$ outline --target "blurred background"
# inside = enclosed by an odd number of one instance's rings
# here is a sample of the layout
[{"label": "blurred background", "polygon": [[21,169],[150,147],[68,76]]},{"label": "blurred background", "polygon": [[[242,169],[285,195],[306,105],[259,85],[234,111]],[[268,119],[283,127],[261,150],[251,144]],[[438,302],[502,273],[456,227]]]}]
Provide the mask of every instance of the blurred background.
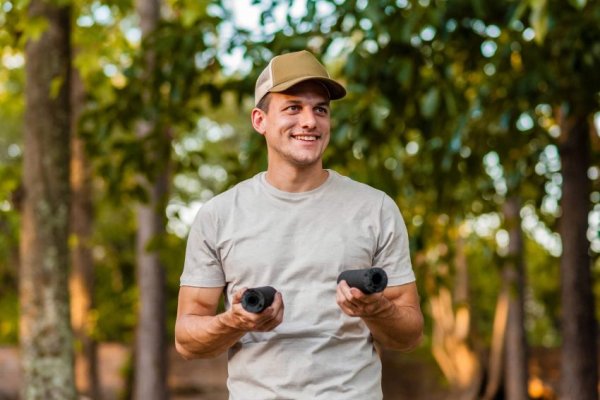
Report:
[{"label": "blurred background", "polygon": [[311,50],[348,89],[348,97],[333,103],[331,139],[324,166],[385,191],[397,202],[406,221],[426,325],[424,343],[410,354],[383,352],[385,399],[598,399],[598,317],[600,224],[600,2],[582,0],[316,0],[137,0],[0,0],[0,399],[32,398],[57,399],[226,399],[226,359],[184,361],[172,351],[177,295],[188,230],[195,213],[208,199],[267,167],[263,139],[250,128],[255,78],[273,55],[303,49]]}]

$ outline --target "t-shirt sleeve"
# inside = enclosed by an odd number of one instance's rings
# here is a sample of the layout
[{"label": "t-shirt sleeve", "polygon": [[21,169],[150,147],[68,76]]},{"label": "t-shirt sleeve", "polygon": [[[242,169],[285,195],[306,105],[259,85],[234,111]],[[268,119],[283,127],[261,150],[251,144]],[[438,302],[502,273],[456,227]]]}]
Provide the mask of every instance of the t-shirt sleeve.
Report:
[{"label": "t-shirt sleeve", "polygon": [[226,283],[221,263],[218,249],[216,245],[217,239],[217,219],[212,210],[206,203],[198,212],[191,227],[187,242],[183,272],[180,278],[180,286],[208,287],[223,287]]},{"label": "t-shirt sleeve", "polygon": [[415,276],[412,267],[410,256],[408,234],[404,221],[396,203],[386,194],[383,197],[379,218],[380,230],[377,245],[377,250],[374,257],[373,266],[383,268],[386,272],[388,276],[388,286],[397,286],[415,281]]}]

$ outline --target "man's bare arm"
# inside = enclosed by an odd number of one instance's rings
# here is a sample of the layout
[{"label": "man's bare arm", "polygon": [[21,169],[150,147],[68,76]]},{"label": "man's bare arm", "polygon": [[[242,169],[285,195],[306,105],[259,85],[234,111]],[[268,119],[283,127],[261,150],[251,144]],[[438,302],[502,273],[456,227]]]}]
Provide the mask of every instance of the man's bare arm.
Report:
[{"label": "man's bare arm", "polygon": [[244,310],[240,303],[245,288],[235,293],[231,301],[231,308],[223,313],[216,314],[219,301],[224,288],[205,288],[182,286],[179,293],[177,318],[175,328],[175,344],[177,350],[185,359],[214,357],[224,352],[232,346],[246,333],[252,331],[270,331],[280,324],[283,319],[283,305],[281,294],[277,293],[272,305],[259,314],[250,313]]},{"label": "man's bare arm", "polygon": [[350,288],[344,280],[338,284],[337,293],[337,302],[343,312],[350,316],[361,317],[369,328],[374,339],[384,347],[397,350],[407,351],[412,349],[420,343],[423,331],[423,317],[420,307],[418,294],[415,282],[398,286],[387,287],[383,292],[367,295],[356,288]]}]

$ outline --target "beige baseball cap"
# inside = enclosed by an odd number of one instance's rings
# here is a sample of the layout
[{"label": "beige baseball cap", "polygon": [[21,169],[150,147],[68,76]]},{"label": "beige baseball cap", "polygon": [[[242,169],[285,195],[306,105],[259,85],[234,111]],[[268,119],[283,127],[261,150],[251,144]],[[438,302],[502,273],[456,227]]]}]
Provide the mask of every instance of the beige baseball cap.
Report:
[{"label": "beige baseball cap", "polygon": [[346,95],[346,90],[341,84],[330,78],[329,74],[321,63],[309,52],[303,49],[303,51],[288,53],[274,57],[258,77],[255,88],[255,106],[268,92],[282,92],[299,83],[308,80],[316,80],[322,83],[329,92],[330,100],[334,100],[342,98]]}]

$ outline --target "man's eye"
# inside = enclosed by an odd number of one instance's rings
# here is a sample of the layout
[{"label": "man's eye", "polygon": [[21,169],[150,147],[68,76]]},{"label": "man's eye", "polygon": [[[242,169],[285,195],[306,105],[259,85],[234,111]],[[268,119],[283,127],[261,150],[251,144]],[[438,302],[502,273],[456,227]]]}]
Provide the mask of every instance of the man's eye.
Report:
[{"label": "man's eye", "polygon": [[318,107],[317,106],[316,111],[320,113],[327,114],[328,110],[327,108],[323,107]]}]

